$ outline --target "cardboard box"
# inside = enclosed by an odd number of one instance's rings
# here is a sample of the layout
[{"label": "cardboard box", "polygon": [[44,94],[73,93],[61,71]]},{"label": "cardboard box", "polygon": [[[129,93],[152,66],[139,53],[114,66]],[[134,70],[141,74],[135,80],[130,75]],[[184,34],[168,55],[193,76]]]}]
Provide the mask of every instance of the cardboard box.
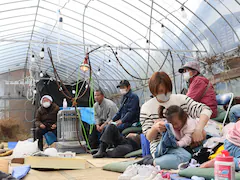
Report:
[{"label": "cardboard box", "polygon": [[73,158],[69,158],[51,157],[46,157],[28,156],[30,157],[25,157],[25,159],[24,163],[31,166],[31,168],[44,169],[86,169],[90,167],[90,165],[86,159],[78,158],[79,157]]},{"label": "cardboard box", "polygon": [[5,159],[0,159],[0,171],[4,172],[4,173],[8,174],[9,170],[9,160]]}]

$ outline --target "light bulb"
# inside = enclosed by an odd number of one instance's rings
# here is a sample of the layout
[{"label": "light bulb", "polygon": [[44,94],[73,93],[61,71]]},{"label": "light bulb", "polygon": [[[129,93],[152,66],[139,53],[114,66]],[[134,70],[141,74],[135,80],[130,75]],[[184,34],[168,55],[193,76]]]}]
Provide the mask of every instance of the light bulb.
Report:
[{"label": "light bulb", "polygon": [[86,84],[85,87],[86,90],[88,88],[88,84]]},{"label": "light bulb", "polygon": [[162,33],[166,32],[165,31],[165,27],[162,23],[160,31]]},{"label": "light bulb", "polygon": [[149,40],[146,40],[146,43],[145,48],[148,49],[150,48],[150,44]]},{"label": "light bulb", "polygon": [[33,62],[35,62],[35,58],[33,53],[32,55],[31,60]]},{"label": "light bulb", "polygon": [[63,29],[63,17],[60,16],[59,18],[59,22],[58,27],[59,29]]},{"label": "light bulb", "polygon": [[112,63],[110,59],[108,61],[109,66],[110,65],[112,65]]},{"label": "light bulb", "polygon": [[187,14],[184,8],[185,7],[181,7],[181,14],[182,18],[186,19],[187,18]]},{"label": "light bulb", "polygon": [[44,57],[44,49],[43,47],[39,54],[41,59],[45,58]]},{"label": "light bulb", "polygon": [[74,90],[72,90],[72,94],[75,94],[77,92]]},{"label": "light bulb", "polygon": [[62,91],[63,90],[61,86],[59,89],[59,91]]},{"label": "light bulb", "polygon": [[33,91],[33,94],[36,94],[37,92],[37,90],[35,88]]},{"label": "light bulb", "polygon": [[99,77],[101,73],[100,72],[100,68],[98,68],[97,74]]},{"label": "light bulb", "polygon": [[41,79],[44,75],[41,70],[40,75]]}]

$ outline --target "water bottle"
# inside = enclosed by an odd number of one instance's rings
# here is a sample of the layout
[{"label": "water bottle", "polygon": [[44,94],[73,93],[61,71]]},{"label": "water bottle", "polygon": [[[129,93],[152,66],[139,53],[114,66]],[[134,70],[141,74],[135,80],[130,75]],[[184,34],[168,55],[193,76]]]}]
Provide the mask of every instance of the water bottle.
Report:
[{"label": "water bottle", "polygon": [[63,101],[63,109],[67,109],[67,107],[68,107],[66,98],[64,98]]},{"label": "water bottle", "polygon": [[235,165],[234,160],[232,156],[229,156],[229,152],[225,150],[223,150],[221,155],[218,155],[215,160],[214,169],[214,174],[215,180],[235,180]]}]

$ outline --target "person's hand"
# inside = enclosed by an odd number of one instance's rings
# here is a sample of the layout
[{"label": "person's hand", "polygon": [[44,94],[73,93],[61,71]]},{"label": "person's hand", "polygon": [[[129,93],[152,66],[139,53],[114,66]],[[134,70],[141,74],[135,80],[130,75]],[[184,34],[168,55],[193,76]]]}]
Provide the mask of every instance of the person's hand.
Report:
[{"label": "person's hand", "polygon": [[44,124],[40,124],[40,128],[43,129],[47,128],[46,127]]},{"label": "person's hand", "polygon": [[200,129],[195,129],[192,135],[192,143],[191,147],[195,147],[201,145],[202,141],[206,138],[205,137],[204,135],[207,133],[203,132],[205,131]]},{"label": "person's hand", "polygon": [[100,125],[96,125],[96,128],[99,133],[100,131]]},{"label": "person's hand", "polygon": [[101,125],[99,129],[99,132],[102,132],[106,124],[105,123]]},{"label": "person's hand", "polygon": [[116,121],[117,125],[118,126],[122,124],[122,120],[118,120]]},{"label": "person's hand", "polygon": [[166,131],[165,122],[161,120],[156,120],[155,119],[154,124],[152,127],[153,129],[161,133]]},{"label": "person's hand", "polygon": [[57,126],[55,125],[57,124],[53,124],[51,127],[51,129],[56,129]]},{"label": "person's hand", "polygon": [[134,133],[130,133],[125,137],[128,138],[134,137],[138,134]]}]

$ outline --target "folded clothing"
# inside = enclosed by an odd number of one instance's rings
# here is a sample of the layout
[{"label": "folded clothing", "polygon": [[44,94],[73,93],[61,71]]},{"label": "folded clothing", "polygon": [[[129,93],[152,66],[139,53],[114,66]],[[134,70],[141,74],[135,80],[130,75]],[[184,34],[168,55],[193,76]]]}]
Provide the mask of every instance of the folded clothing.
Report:
[{"label": "folded clothing", "polygon": [[21,179],[27,175],[30,170],[31,169],[29,165],[23,165],[25,166],[21,166],[15,167],[13,169],[12,176],[18,179]]}]

